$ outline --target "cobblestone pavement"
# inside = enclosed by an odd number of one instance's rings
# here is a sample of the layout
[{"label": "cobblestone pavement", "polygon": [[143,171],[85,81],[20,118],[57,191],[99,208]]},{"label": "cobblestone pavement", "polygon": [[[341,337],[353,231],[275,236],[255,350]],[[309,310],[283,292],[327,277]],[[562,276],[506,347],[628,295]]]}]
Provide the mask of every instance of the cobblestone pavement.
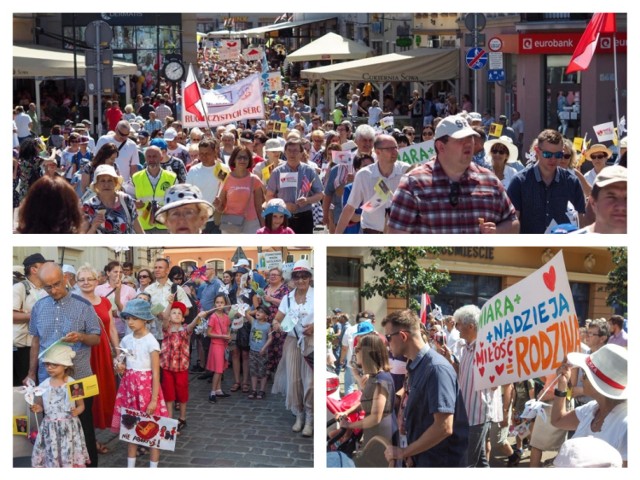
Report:
[{"label": "cobblestone pavement", "polygon": [[[178,437],[175,452],[161,450],[159,468],[217,467],[268,468],[276,467],[313,468],[313,438],[306,438],[290,430],[296,418],[284,408],[284,396],[270,394],[271,382],[267,383],[267,394],[264,400],[249,400],[246,393],[239,391],[226,398],[220,398],[216,404],[209,403],[208,396],[211,384],[197,378],[198,374],[189,373],[190,397],[187,409],[187,426]],[[126,467],[127,443],[119,441],[116,435],[107,430],[97,430],[97,438],[109,448],[109,453],[99,456],[99,468]],[[228,392],[233,382],[233,376],[229,368],[223,382],[223,391]],[[30,458],[14,459],[14,467],[30,466]],[[137,467],[149,467],[149,454],[138,458]]]}]

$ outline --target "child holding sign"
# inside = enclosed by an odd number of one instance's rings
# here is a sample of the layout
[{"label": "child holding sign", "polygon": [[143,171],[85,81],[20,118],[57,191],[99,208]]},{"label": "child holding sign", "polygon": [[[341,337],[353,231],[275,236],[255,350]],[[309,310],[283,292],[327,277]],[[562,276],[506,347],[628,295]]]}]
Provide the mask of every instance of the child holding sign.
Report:
[{"label": "child holding sign", "polygon": [[84,410],[84,403],[82,399],[72,401],[69,397],[67,383],[75,381],[68,374],[73,364],[72,360],[75,356],[75,352],[67,345],[56,345],[49,349],[43,358],[43,362],[49,376],[39,385],[45,391],[42,396],[37,398],[31,409],[34,413],[45,412],[32,453],[32,467],[61,468],[84,468],[86,463],[90,462],[82,427],[78,417]]},{"label": "child holding sign", "polygon": [[188,380],[188,374],[190,359],[190,337],[198,322],[202,317],[197,316],[187,327],[183,326],[184,317],[188,310],[185,304],[173,300],[176,295],[170,294],[168,298],[169,302],[163,316],[163,333],[164,337],[160,357],[160,366],[162,370],[162,390],[167,406],[169,417],[173,417],[174,402],[178,401],[180,405],[180,411],[178,421],[178,432],[186,426],[186,408],[189,397]]},{"label": "child holding sign", "polygon": [[[115,401],[114,412],[111,428],[113,432],[119,432],[123,407],[144,412],[150,415],[155,415],[167,417],[168,413],[160,387],[160,347],[156,339],[148,330],[148,323],[153,321],[157,318],[150,312],[151,305],[143,299],[135,299],[130,301],[120,315],[127,323],[132,332],[124,337],[120,344],[121,348],[131,353],[123,358],[117,365],[118,373],[123,374]],[[128,455],[127,464],[128,468],[134,468],[136,461],[137,445],[131,442],[128,447]],[[151,448],[151,454],[150,467],[154,468],[158,466],[160,453],[158,448]]]}]

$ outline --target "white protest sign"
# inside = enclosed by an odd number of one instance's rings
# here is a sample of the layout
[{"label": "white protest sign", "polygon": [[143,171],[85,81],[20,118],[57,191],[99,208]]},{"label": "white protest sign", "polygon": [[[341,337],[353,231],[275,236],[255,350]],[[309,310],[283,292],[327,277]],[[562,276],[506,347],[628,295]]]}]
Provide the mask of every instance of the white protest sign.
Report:
[{"label": "white protest sign", "polygon": [[174,451],[177,434],[178,421],[171,418],[145,414],[146,413],[121,407],[121,422],[119,439],[127,442],[158,449]]},{"label": "white protest sign", "polygon": [[298,178],[298,172],[280,172],[280,182],[279,189],[290,187],[297,188]]},{"label": "white protest sign", "polygon": [[437,154],[436,153],[433,139],[419,144],[415,144],[402,148],[398,153],[398,160],[411,164],[420,164],[425,163]]},{"label": "white protest sign", "polygon": [[[202,98],[206,107],[209,126],[217,126],[244,119],[264,118],[264,104],[262,98],[262,91],[260,87],[260,79],[258,74],[254,74],[236,83],[216,90],[202,90]],[[199,121],[196,116],[187,111],[183,96],[182,121],[184,126],[188,128],[199,127],[207,127],[207,121]],[[187,86],[183,83],[183,89]]]},{"label": "white protest sign", "polygon": [[263,53],[263,51],[261,47],[253,47],[243,53],[245,60],[250,61],[257,61],[261,60]]},{"label": "white protest sign", "polygon": [[236,60],[240,57],[241,51],[241,45],[240,41],[236,40],[223,40],[218,48],[219,60]]},{"label": "white protest sign", "polygon": [[273,268],[279,268],[282,263],[282,252],[263,252],[258,254],[259,265],[259,269],[267,271]]},{"label": "white protest sign", "polygon": [[594,125],[593,128],[596,134],[599,143],[600,142],[609,141],[613,141],[615,137],[615,128],[613,122],[607,122],[599,125]]},{"label": "white protest sign", "polygon": [[489,388],[555,373],[568,353],[580,350],[580,339],[578,321],[562,253],[560,251],[552,260],[526,278],[497,294],[482,307],[473,362],[475,389]]},{"label": "white protest sign", "polygon": [[268,86],[267,90],[271,92],[276,91],[282,89],[282,75],[278,72],[268,72],[267,84]]},{"label": "white protest sign", "polygon": [[394,117],[392,116],[388,116],[381,118],[379,121],[380,127],[384,129],[395,126],[394,125]]},{"label": "white protest sign", "polygon": [[338,151],[332,150],[332,155],[333,163],[336,164],[349,165],[353,165],[353,153],[350,151]]},{"label": "white protest sign", "polygon": [[374,212],[380,208],[388,203],[391,198],[392,193],[386,184],[383,179],[379,179],[377,183],[375,184],[374,189],[375,194],[366,202],[362,206],[362,210],[368,213]]}]

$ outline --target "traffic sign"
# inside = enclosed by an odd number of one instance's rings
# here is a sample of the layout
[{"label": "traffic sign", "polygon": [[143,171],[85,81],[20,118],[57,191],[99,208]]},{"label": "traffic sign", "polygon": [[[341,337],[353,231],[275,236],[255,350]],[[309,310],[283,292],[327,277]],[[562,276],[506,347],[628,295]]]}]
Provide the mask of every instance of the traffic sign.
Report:
[{"label": "traffic sign", "polygon": [[483,68],[486,64],[488,60],[488,53],[482,48],[473,48],[468,50],[466,56],[466,62],[469,68],[473,70],[479,70]]},{"label": "traffic sign", "polygon": [[493,52],[497,52],[501,50],[503,45],[503,44],[502,40],[498,37],[492,37],[489,41],[488,48]]},{"label": "traffic sign", "polygon": [[470,13],[465,16],[464,23],[468,30],[473,32],[475,30],[481,31],[485,28],[486,24],[486,16],[481,13]]},{"label": "traffic sign", "polygon": [[503,56],[503,52],[489,52],[489,69],[493,70],[502,69],[504,68]]},{"label": "traffic sign", "polygon": [[504,69],[498,69],[494,70],[488,70],[488,79],[487,77],[488,82],[493,82],[504,81],[505,79],[505,73]]},{"label": "traffic sign", "polygon": [[[464,35],[465,47],[473,47],[477,46],[484,47],[486,39],[486,34],[482,33],[474,34],[468,33]],[[476,38],[477,35],[477,40]]]}]

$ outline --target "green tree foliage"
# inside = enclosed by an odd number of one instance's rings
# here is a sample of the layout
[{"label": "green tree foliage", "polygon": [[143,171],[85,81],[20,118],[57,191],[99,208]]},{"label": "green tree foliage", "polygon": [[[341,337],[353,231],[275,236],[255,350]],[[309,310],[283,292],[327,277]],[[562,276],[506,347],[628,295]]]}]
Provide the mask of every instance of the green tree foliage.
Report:
[{"label": "green tree foliage", "polygon": [[613,262],[615,266],[613,270],[609,272],[606,290],[608,292],[607,305],[612,306],[616,305],[627,308],[627,248],[623,247],[610,247],[609,250],[611,254]]},{"label": "green tree foliage", "polygon": [[370,269],[375,271],[372,280],[365,282],[361,290],[362,295],[367,299],[377,295],[387,298],[392,297],[404,298],[406,302],[406,307],[419,310],[420,305],[413,297],[427,293],[431,295],[435,294],[451,280],[448,272],[439,270],[436,263],[426,268],[419,264],[420,261],[431,257],[437,258],[437,256],[451,250],[447,248],[431,247],[384,247],[384,248],[371,248],[371,262],[359,265],[364,269]]}]

